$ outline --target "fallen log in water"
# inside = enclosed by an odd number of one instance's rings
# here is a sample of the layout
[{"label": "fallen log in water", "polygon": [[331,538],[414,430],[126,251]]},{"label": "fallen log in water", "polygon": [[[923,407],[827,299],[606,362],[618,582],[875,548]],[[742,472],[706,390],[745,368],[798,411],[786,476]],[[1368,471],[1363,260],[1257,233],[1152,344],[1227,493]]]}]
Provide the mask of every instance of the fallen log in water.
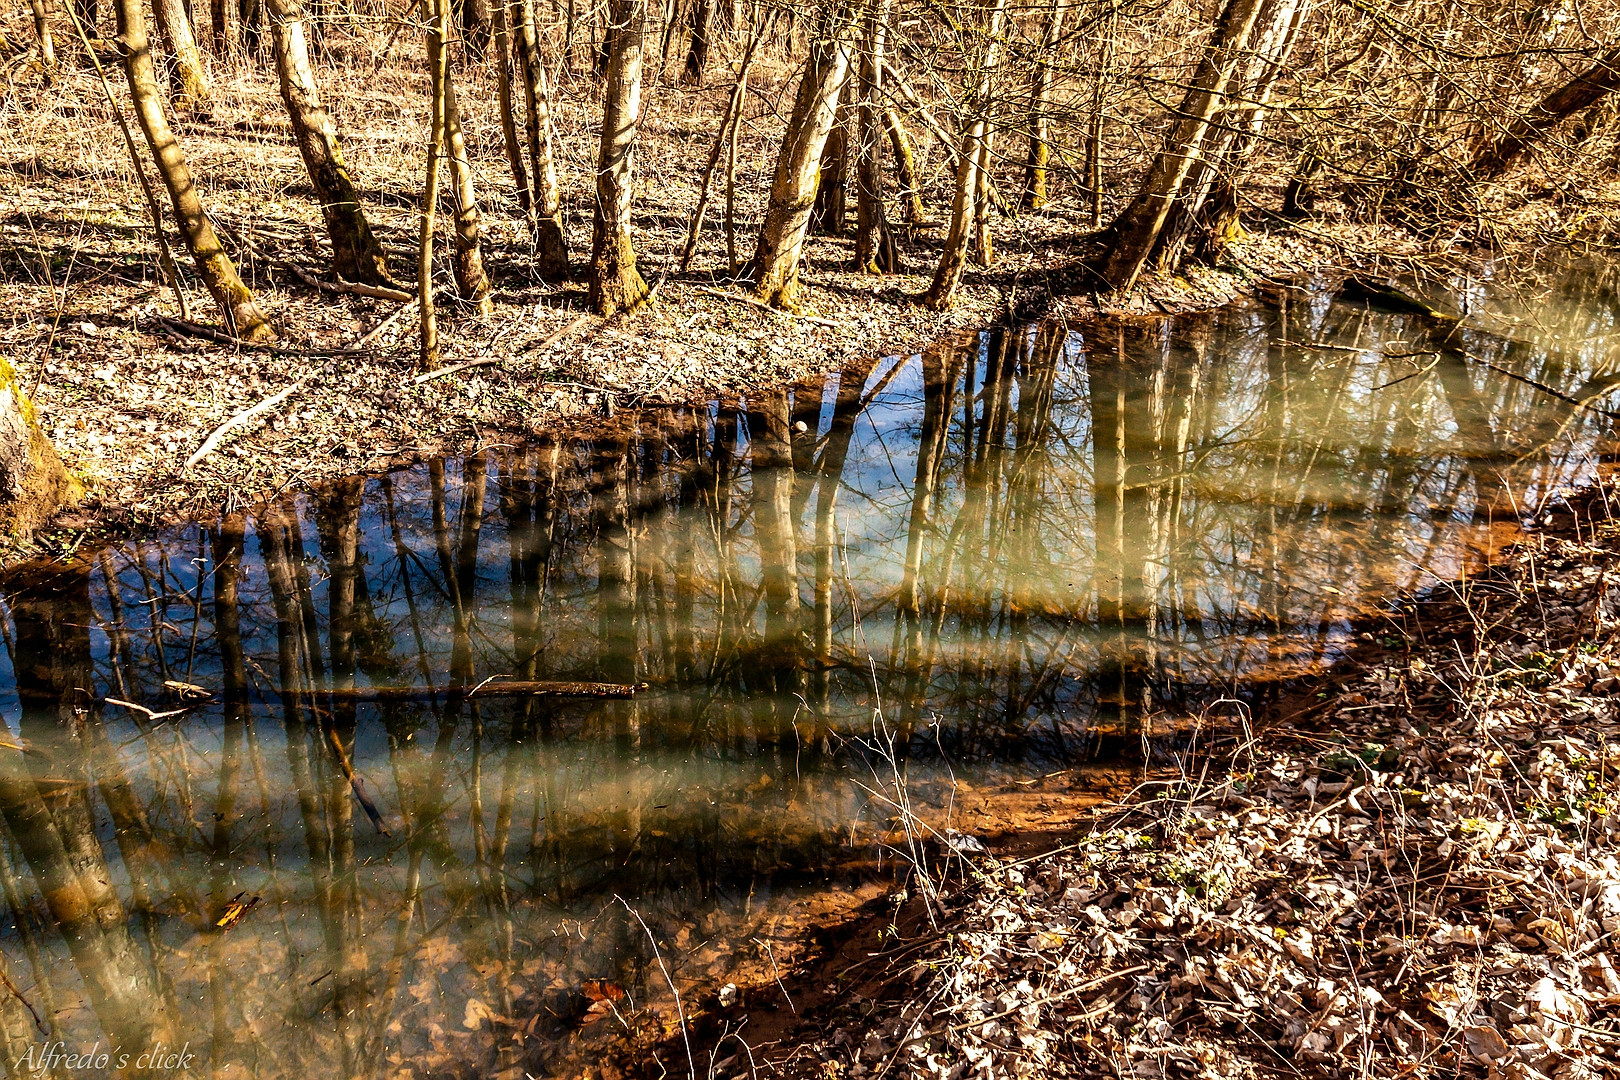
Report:
[{"label": "fallen log in water", "polygon": [[283,691],[287,696],[325,699],[348,702],[393,702],[425,700],[459,693],[467,698],[523,697],[604,698],[628,698],[645,688],[645,684],[628,684],[582,681],[535,681],[500,680],[489,681],[464,690],[452,687],[434,688],[423,686],[370,686],[330,689],[302,689]]}]

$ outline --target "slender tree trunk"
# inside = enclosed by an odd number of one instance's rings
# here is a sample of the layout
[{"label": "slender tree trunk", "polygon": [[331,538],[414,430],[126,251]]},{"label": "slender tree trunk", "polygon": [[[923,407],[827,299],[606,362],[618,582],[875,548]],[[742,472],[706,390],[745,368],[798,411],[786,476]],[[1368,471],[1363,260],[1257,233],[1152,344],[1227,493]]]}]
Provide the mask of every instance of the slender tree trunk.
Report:
[{"label": "slender tree trunk", "polygon": [[320,206],[333,250],[333,267],[338,277],[349,281],[377,285],[390,284],[384,251],[371,230],[344,162],[334,123],[321,102],[307,48],[304,12],[299,0],[268,0],[271,37],[281,94],[303,162]]},{"label": "slender tree trunk", "polygon": [[534,209],[534,237],[539,275],[547,281],[567,277],[568,259],[561,207],[560,193],[552,145],[552,129],[549,91],[539,46],[532,0],[515,0],[516,34],[526,109],[525,123]]},{"label": "slender tree trunk", "polygon": [[509,0],[496,0],[492,8],[498,110],[504,148],[521,209],[532,237],[535,225],[533,193],[524,160],[524,146],[519,140],[512,84],[513,61],[518,52],[513,35],[509,29]]},{"label": "slender tree trunk", "polygon": [[687,84],[702,87],[704,81],[710,48],[709,38],[717,0],[694,0],[690,10],[690,20],[691,38],[683,69],[682,81]]},{"label": "slender tree trunk", "polygon": [[1050,93],[1052,78],[1051,59],[1056,49],[1066,8],[1065,0],[1053,0],[1045,22],[1041,49],[1034,62],[1031,75],[1030,130],[1022,204],[1026,209],[1040,209],[1048,200],[1047,169],[1050,152]]},{"label": "slender tree trunk", "polygon": [[1589,107],[1620,87],[1620,46],[1606,52],[1588,69],[1542,99],[1511,123],[1497,137],[1482,144],[1473,157],[1472,168],[1477,178],[1488,179],[1499,175],[1528,148],[1573,114]]},{"label": "slender tree trunk", "polygon": [[[823,147],[819,168],[819,183],[811,216],[810,227],[819,234],[837,237],[844,235],[848,207],[849,145],[849,111],[846,103],[841,103],[835,113],[835,121]],[[845,101],[849,98],[846,88]]]},{"label": "slender tree trunk", "polygon": [[240,35],[244,51],[257,63],[262,50],[262,33],[264,17],[264,0],[238,0],[238,14]]},{"label": "slender tree trunk", "polygon": [[1278,77],[1286,65],[1301,22],[1310,7],[1309,0],[1280,0],[1269,7],[1256,31],[1249,61],[1232,85],[1232,98],[1238,104],[1220,113],[1214,126],[1218,129],[1188,177],[1161,228],[1158,243],[1151,256],[1162,270],[1176,272],[1187,252],[1211,260],[1240,231],[1238,193],[1249,151],[1265,121]]},{"label": "slender tree trunk", "polygon": [[172,56],[173,105],[178,109],[197,109],[209,100],[211,90],[185,4],[180,0],[153,0],[153,7],[161,33],[167,40]]},{"label": "slender tree trunk", "polygon": [[481,226],[470,160],[462,129],[452,73],[447,62],[443,82],[445,141],[454,200],[454,245],[452,262],[459,297],[472,305],[481,316],[492,312],[491,284],[483,265],[481,250]]},{"label": "slender tree trunk", "polygon": [[607,65],[603,119],[596,179],[596,201],[588,300],[595,311],[604,317],[619,311],[634,311],[649,299],[649,289],[638,270],[630,232],[634,148],[640,124],[646,0],[609,0],[608,16],[612,42]]},{"label": "slender tree trunk", "polygon": [[118,0],[117,9],[119,37],[137,118],[172,201],[178,223],[205,284],[223,311],[228,329],[245,342],[263,342],[274,338],[274,331],[219,242],[200,201],[193,176],[163,112],[162,97],[155,74],[141,0]]},{"label": "slender tree trunk", "polygon": [[77,498],[81,491],[77,482],[62,464],[54,448],[36,420],[34,410],[10,364],[0,357],[0,530],[9,535],[24,535],[44,521],[61,505]]},{"label": "slender tree trunk", "polygon": [[[748,76],[769,18],[752,33],[744,53],[736,80],[700,186],[699,200],[689,227],[680,265],[681,272],[687,271],[694,256],[710,200],[712,180],[721,155],[729,146],[728,165],[728,193],[732,190],[730,182],[734,182],[736,138],[746,94]],[[730,273],[735,274],[734,241],[729,243],[733,268]]]},{"label": "slender tree trunk", "polygon": [[919,225],[926,223],[927,216],[916,174],[915,154],[911,140],[896,109],[891,106],[883,110],[882,118],[896,162],[896,170],[901,188],[901,195],[906,202],[908,224]]},{"label": "slender tree trunk", "polygon": [[838,102],[849,73],[851,48],[858,10],[846,0],[827,0],[796,94],[794,107],[782,143],[754,261],[757,296],[774,306],[791,308],[796,294],[803,242],[818,185],[818,165],[836,114]]},{"label": "slender tree trunk", "polygon": [[888,14],[888,0],[870,0],[865,19],[865,45],[860,59],[859,102],[856,113],[857,151],[857,226],[854,261],[857,268],[863,272],[881,274],[898,272],[900,268],[898,251],[884,212],[882,152],[885,137],[882,127],[881,83]]},{"label": "slender tree trunk", "polygon": [[997,0],[987,19],[985,46],[982,51],[976,86],[970,100],[973,112],[964,119],[958,156],[950,226],[933,282],[920,301],[923,305],[934,310],[945,310],[952,304],[964,270],[975,223],[981,183],[980,170],[982,154],[988,135],[988,118],[993,74],[1005,17],[1006,0]]},{"label": "slender tree trunk", "polygon": [[992,154],[993,132],[989,132],[979,141],[978,162],[976,167],[977,187],[974,209],[974,238],[973,247],[976,265],[987,268],[994,265],[993,233],[990,224],[990,211],[992,207]]},{"label": "slender tree trunk", "polygon": [[428,52],[430,79],[430,130],[427,152],[426,176],[419,234],[418,267],[418,292],[420,339],[420,366],[427,371],[438,367],[440,361],[432,274],[435,222],[441,178],[440,159],[444,146],[445,76],[448,54],[446,43],[450,31],[449,0],[423,0],[430,22]]},{"label": "slender tree trunk", "polygon": [[227,58],[231,51],[231,32],[228,0],[209,0],[210,20],[210,31],[209,40],[211,51],[216,58]]},{"label": "slender tree trunk", "polygon": [[48,21],[49,7],[49,0],[30,0],[31,9],[41,52],[42,85],[48,88],[54,84],[58,69],[53,37]]},{"label": "slender tree trunk", "polygon": [[1227,0],[1193,81],[1193,86],[1175,113],[1179,118],[1171,130],[1165,148],[1159,152],[1135,199],[1113,224],[1114,243],[1097,268],[1097,274],[1108,287],[1123,290],[1132,287],[1157,244],[1168,215],[1202,153],[1215,117],[1224,105],[1233,80],[1248,57],[1248,45],[1254,29],[1271,0]]}]

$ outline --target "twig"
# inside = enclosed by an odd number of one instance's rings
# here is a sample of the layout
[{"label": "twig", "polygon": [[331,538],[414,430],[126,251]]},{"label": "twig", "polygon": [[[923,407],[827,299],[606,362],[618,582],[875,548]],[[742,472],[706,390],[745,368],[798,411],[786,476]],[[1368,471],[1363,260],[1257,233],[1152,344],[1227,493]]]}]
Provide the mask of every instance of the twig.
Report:
[{"label": "twig", "polygon": [[233,416],[217,427],[182,466],[181,471],[186,471],[213,452],[227,433],[254,418],[273,409],[304,386],[317,372],[311,372],[283,389]]},{"label": "twig", "polygon": [[417,298],[411,297],[401,307],[358,340],[352,348],[357,351],[371,343],[375,338],[398,322],[404,316],[415,310],[417,306]]},{"label": "twig", "polygon": [[340,357],[366,354],[367,350],[355,348],[293,348],[263,345],[245,342],[225,332],[203,325],[158,314],[156,321],[162,326],[175,332],[231,346],[237,349],[271,355],[306,357]]},{"label": "twig", "polygon": [[4,968],[0,966],[0,980],[3,980],[6,987],[28,1010],[32,1016],[36,1026],[43,1035],[47,1030],[38,1012],[15,985]]},{"label": "twig", "polygon": [[293,263],[286,262],[282,265],[292,274],[302,282],[317,289],[333,293],[358,295],[401,302],[413,301],[417,298],[412,294],[402,290],[360,283],[352,283],[343,281],[329,282],[317,278]]},{"label": "twig", "polygon": [[[413,383],[419,385],[437,378],[472,368],[500,363],[505,358],[499,357],[488,357],[429,371],[415,377]],[[563,327],[546,338],[531,351],[540,352],[549,348],[590,320],[590,314],[583,314],[578,316]]]},{"label": "twig", "polygon": [[[466,698],[521,697],[547,697],[613,699],[631,698],[646,685],[581,681],[550,681],[486,680],[462,694]],[[424,686],[359,686],[333,689],[297,689],[284,691],[284,696],[327,698],[349,702],[383,702],[419,700],[455,692]]]},{"label": "twig", "polygon": [[674,996],[684,1042],[689,1060],[690,1080],[696,1080],[695,1060],[692,1054],[691,1046],[684,1009],[679,992],[664,963],[655,939],[650,929],[640,916],[622,897],[614,896],[638,922],[646,933],[653,948],[655,958]]},{"label": "twig", "polygon": [[819,325],[837,329],[840,325],[832,320],[803,315],[773,307],[765,302],[746,296],[695,284],[694,288],[698,291],[728,300],[752,306],[783,317],[796,318]]},{"label": "twig", "polygon": [[104,698],[102,704],[122,707],[145,714],[149,720],[156,721],[183,714],[190,711],[194,706],[174,710],[158,712],[142,705],[133,702],[112,698]]}]

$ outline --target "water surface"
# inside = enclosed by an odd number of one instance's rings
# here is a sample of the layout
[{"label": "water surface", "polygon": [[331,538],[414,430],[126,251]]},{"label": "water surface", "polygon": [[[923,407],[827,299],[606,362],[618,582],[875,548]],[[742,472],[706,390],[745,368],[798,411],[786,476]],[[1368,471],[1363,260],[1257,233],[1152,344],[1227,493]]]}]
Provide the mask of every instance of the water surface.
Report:
[{"label": "water surface", "polygon": [[[13,748],[0,748],[5,970],[18,989],[0,1009],[9,1062],[53,1037],[82,1048],[186,1046],[195,1072],[265,1076],[541,1075],[578,1070],[614,1031],[678,1022],[665,971],[695,1008],[727,979],[759,978],[799,954],[809,922],[887,887],[897,772],[941,823],[952,777],[985,785],[1047,772],[1180,725],[1217,697],[1251,697],[1337,656],[1354,617],[1455,574],[1490,548],[1494,525],[1529,517],[1590,476],[1613,422],[1599,409],[1614,387],[1615,301],[1605,277],[1583,270],[1532,294],[1459,286],[1481,329],[1454,332],[1307,291],[1201,318],[991,331],[914,356],[883,358],[811,384],[698,409],[631,412],[595,438],[484,449],[90,553],[14,575],[6,584],[0,707]],[[642,687],[632,698],[485,696],[491,680],[580,681]]]}]

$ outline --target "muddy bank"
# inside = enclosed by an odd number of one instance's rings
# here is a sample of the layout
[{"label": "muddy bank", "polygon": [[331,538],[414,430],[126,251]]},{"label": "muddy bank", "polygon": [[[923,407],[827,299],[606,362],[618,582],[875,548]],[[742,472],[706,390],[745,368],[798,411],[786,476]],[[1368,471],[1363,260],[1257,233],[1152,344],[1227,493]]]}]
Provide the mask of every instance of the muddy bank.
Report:
[{"label": "muddy bank", "polygon": [[[1620,978],[1613,945],[1620,930],[1620,654],[1620,529],[1606,485],[1551,513],[1476,576],[1438,586],[1362,626],[1351,654],[1328,674],[1251,718],[1241,709],[1212,707],[1195,737],[1162,748],[1126,795],[1113,795],[1032,841],[935,836],[935,878],[872,906],[865,921],[828,938],[823,961],[792,979],[694,1009],[698,1075],[820,1077],[1405,1075],[1580,1078],[1616,1075],[1620,1052]],[[1083,772],[1057,782],[1066,790],[1108,790]],[[627,1058],[628,1070],[651,1076],[653,1055]],[[655,1054],[665,1067],[686,1063],[667,1042]],[[814,1004],[790,1013],[782,1000],[814,993]]]}]

